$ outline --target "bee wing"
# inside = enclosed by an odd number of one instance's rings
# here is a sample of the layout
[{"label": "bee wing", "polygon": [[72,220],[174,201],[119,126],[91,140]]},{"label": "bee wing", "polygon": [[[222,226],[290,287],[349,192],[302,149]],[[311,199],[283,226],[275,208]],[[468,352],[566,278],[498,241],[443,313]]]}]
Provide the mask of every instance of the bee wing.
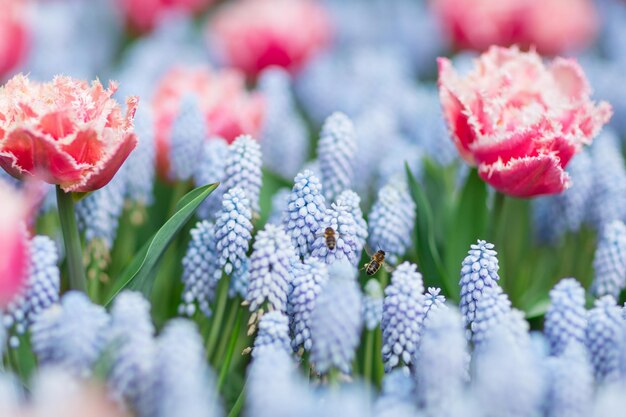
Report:
[{"label": "bee wing", "polygon": [[370,258],[373,257],[374,253],[375,253],[370,246],[366,243],[364,247],[364,249],[366,253]]},{"label": "bee wing", "polygon": [[394,270],[395,272],[395,267],[389,264],[388,262],[384,261],[382,266],[387,272],[392,273]]}]

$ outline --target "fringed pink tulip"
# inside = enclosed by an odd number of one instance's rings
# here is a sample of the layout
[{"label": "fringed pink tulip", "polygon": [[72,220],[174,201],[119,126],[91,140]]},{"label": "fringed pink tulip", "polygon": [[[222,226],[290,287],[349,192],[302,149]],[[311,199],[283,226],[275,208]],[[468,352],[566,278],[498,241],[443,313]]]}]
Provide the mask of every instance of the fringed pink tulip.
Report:
[{"label": "fringed pink tulip", "polygon": [[89,192],[101,188],[109,182],[136,145],[137,139],[133,131],[133,119],[138,100],[135,96],[128,98],[125,116],[112,96],[118,85],[112,82],[106,90],[97,80],[91,84],[63,76],[56,76],[52,82],[42,83],[30,81],[24,75],[17,75],[0,88],[0,166],[15,177],[34,177],[52,184],[58,184],[66,192]]},{"label": "fringed pink tulip", "polygon": [[26,0],[0,0],[0,79],[8,75],[11,71],[15,70],[25,57],[30,44],[30,33],[27,20]]},{"label": "fringed pink tulip", "polygon": [[443,27],[455,45],[459,48],[483,51],[492,45],[508,46],[516,45],[531,47],[544,54],[554,54],[581,49],[592,42],[598,30],[599,19],[592,0],[431,0],[431,4]]},{"label": "fringed pink tulip", "polygon": [[172,14],[178,13],[187,14],[191,14],[199,12],[205,9],[214,0],[117,0],[121,10],[125,17],[131,29],[140,33],[149,31],[159,24],[161,20]]},{"label": "fringed pink tulip", "polygon": [[610,118],[612,112],[609,104],[604,102],[597,104],[590,100],[591,91],[582,69],[574,60],[557,58],[546,67],[535,52],[522,53],[515,47],[510,48],[492,47],[477,60],[474,69],[465,77],[459,76],[447,58],[439,58],[439,91],[444,114],[451,135],[461,155],[469,164],[477,166],[480,177],[502,193],[522,197],[559,193],[569,186],[569,178],[564,169],[572,157],[584,145],[588,145]]},{"label": "fringed pink tulip", "polygon": [[254,77],[269,66],[278,66],[294,72],[301,68],[306,61],[328,45],[332,30],[329,16],[322,4],[312,0],[238,0],[224,6],[207,25],[207,29],[209,40],[226,64],[241,69],[250,77]]},{"label": "fringed pink tulip", "polygon": [[205,118],[208,137],[219,136],[231,143],[240,134],[249,134],[257,138],[261,128],[264,112],[264,101],[258,93],[247,93],[245,86],[245,82],[243,74],[236,70],[228,70],[214,71],[207,66],[193,68],[187,67],[175,67],[166,74],[157,86],[153,101],[153,111],[155,116],[157,156],[157,165],[158,171],[165,179],[169,171],[171,134],[173,122],[178,113],[180,102],[185,95],[192,94],[197,98],[199,107]]},{"label": "fringed pink tulip", "polygon": [[27,275],[28,261],[28,254],[25,222],[28,216],[28,205],[17,191],[7,186],[0,185],[0,201],[2,201],[2,210],[0,210],[0,309],[8,304],[23,286]]}]

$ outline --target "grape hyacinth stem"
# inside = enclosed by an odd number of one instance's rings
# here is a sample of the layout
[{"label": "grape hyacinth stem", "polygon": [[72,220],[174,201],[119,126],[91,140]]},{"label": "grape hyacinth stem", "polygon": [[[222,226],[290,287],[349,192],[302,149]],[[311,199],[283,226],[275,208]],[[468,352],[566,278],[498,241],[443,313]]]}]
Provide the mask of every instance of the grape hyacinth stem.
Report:
[{"label": "grape hyacinth stem", "polygon": [[210,359],[215,349],[219,333],[220,325],[222,321],[228,297],[228,280],[223,276],[218,285],[217,296],[217,302],[208,338],[206,344],[206,356]]},{"label": "grape hyacinth stem", "polygon": [[[233,327],[238,319],[239,312],[243,309],[240,307],[241,299],[237,297],[230,300],[229,310],[227,318],[225,322],[226,326],[225,328],[226,332],[222,331],[221,333],[225,335],[233,334]],[[218,348],[213,356],[213,363],[219,364],[227,348],[230,339],[227,337],[222,337],[219,344]]]},{"label": "grape hyacinth stem", "polygon": [[85,273],[83,265],[81,242],[76,221],[74,206],[74,201],[71,193],[66,193],[57,185],[56,191],[58,210],[65,248],[69,277],[69,289],[86,292],[87,287]]},{"label": "grape hyacinth stem", "polygon": [[[231,331],[230,340],[229,338],[228,348],[221,367],[217,386],[218,392],[223,387],[226,377],[230,368],[231,363],[235,348],[236,348],[238,337],[240,332],[242,316],[244,308],[238,308],[236,317],[234,327]],[[234,302],[234,305],[237,306],[237,303]]]},{"label": "grape hyacinth stem", "polygon": [[366,330],[365,349],[364,365],[363,376],[366,381],[371,381],[372,379],[373,352],[374,346],[374,333],[376,329],[372,330]]}]

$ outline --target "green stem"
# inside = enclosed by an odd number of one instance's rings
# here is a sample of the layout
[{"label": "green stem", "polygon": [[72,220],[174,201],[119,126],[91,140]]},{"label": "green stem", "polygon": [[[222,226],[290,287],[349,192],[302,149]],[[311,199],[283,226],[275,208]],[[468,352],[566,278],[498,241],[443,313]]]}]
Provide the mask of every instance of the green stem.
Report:
[{"label": "green stem", "polygon": [[67,265],[69,276],[69,289],[86,292],[86,281],[83,263],[81,243],[75,216],[74,207],[74,201],[71,193],[66,193],[57,185],[56,191],[58,208],[61,227],[65,246]]},{"label": "green stem", "polygon": [[376,364],[376,375],[375,384],[380,387],[381,385],[382,379],[384,375],[384,366],[382,360],[382,332],[380,328],[375,330],[375,350],[377,356],[375,356],[374,361]]},{"label": "green stem", "polygon": [[[238,314],[242,309],[240,303],[239,298],[234,298],[230,303],[228,315],[226,321],[226,325],[224,328],[225,331],[221,331],[222,335],[227,335],[232,333],[235,320],[238,320]],[[220,338],[218,347],[213,357],[213,363],[219,363],[223,357],[224,353],[229,342],[230,338],[226,337]]]},{"label": "green stem", "polygon": [[366,382],[372,382],[372,372],[373,358],[374,330],[368,330],[366,336],[365,347],[364,370],[363,375]]},{"label": "green stem", "polygon": [[235,403],[229,413],[227,417],[236,417],[240,414],[244,404],[245,396],[245,392],[246,384],[244,384],[238,397]]},{"label": "green stem", "polygon": [[218,299],[213,318],[209,335],[206,344],[206,353],[208,359],[212,356],[219,333],[220,328],[220,324],[222,321],[228,296],[228,280],[223,276],[220,281],[218,288]]},{"label": "green stem", "polygon": [[219,376],[218,383],[218,392],[222,388],[226,378],[226,376],[230,368],[230,366],[235,349],[240,330],[243,308],[238,308],[235,324],[234,328],[231,333],[230,340],[228,344],[228,349],[226,353],[226,356],[222,364]]}]

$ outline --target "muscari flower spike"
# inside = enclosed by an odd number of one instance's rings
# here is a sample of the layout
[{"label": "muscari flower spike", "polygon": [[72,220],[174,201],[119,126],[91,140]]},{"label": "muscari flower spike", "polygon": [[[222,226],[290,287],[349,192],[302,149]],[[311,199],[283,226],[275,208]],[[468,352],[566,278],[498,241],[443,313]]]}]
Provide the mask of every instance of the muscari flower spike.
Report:
[{"label": "muscari flower spike", "polygon": [[283,187],[278,190],[272,197],[271,202],[271,210],[267,222],[278,225],[283,223],[283,218],[285,213],[287,212],[291,191],[289,188]]},{"label": "muscari flower spike", "polygon": [[398,266],[392,274],[391,283],[384,291],[383,311],[381,324],[382,334],[382,352],[385,371],[388,372],[397,366],[408,366],[412,364],[419,341],[420,328],[424,317],[424,290],[422,276],[417,270],[417,265],[405,262]]},{"label": "muscari flower spike", "polygon": [[[29,271],[25,287],[11,302],[3,313],[2,322],[6,328],[14,328],[18,334],[24,333],[32,324],[36,317],[59,300],[60,286],[60,271],[58,266],[59,256],[57,246],[48,236],[39,235],[32,238],[29,247]],[[11,346],[16,347],[20,340],[16,337],[10,337]]]},{"label": "muscari flower spike", "polygon": [[591,415],[594,391],[594,382],[593,371],[584,346],[576,341],[572,341],[559,356],[547,358],[547,372],[548,386],[546,403],[547,415],[554,417],[586,417]]},{"label": "muscari flower spike", "polygon": [[462,318],[459,312],[456,308],[431,309],[429,320],[424,323],[419,347],[414,358],[414,373],[416,381],[418,402],[420,406],[434,415],[451,415],[438,412],[461,399],[468,373],[469,353]]},{"label": "muscari flower spike", "polygon": [[151,377],[149,390],[142,399],[139,409],[140,415],[147,416],[164,417],[178,415],[189,417],[213,417],[222,415],[221,405],[217,393],[213,374],[206,362],[202,339],[194,323],[182,318],[177,318],[168,322],[157,341],[156,365]]},{"label": "muscari flower spike", "polygon": [[310,351],[312,345],[311,336],[311,316],[316,304],[317,299],[328,279],[328,272],[326,264],[315,258],[306,258],[303,263],[298,262],[293,264],[291,272],[293,276],[290,286],[287,311],[290,318],[290,326],[292,338],[292,347],[295,352],[302,347],[306,351]]},{"label": "muscari flower spike", "polygon": [[45,366],[50,365],[59,365],[71,371],[79,376],[88,376],[91,372],[91,368],[99,357],[106,343],[106,327],[109,321],[109,317],[103,307],[93,304],[85,294],[77,292],[68,292],[63,297],[60,305],[53,305],[37,316],[31,328],[31,337],[32,347],[40,363]]},{"label": "muscari flower spike", "polygon": [[244,191],[250,203],[251,211],[256,214],[260,212],[259,202],[259,198],[262,181],[262,174],[261,170],[262,162],[262,158],[260,145],[250,135],[241,135],[230,145],[225,165],[225,177],[223,185],[225,190],[237,187]]},{"label": "muscari flower spike", "polygon": [[197,303],[201,311],[205,316],[210,317],[212,313],[210,305],[215,296],[215,290],[222,275],[219,260],[216,256],[216,230],[213,224],[205,220],[197,223],[190,233],[191,237],[186,253],[182,260],[183,269],[182,280],[184,287],[181,304],[179,308],[179,314],[191,316],[195,313]]},{"label": "muscari flower spike", "polygon": [[308,154],[309,143],[306,125],[296,109],[294,100],[292,96],[290,77],[286,71],[276,66],[263,71],[258,82],[258,89],[264,95],[266,104],[263,128],[261,136],[261,143],[264,165],[285,178],[292,178],[302,166]]},{"label": "muscari flower spike", "polygon": [[337,197],[341,192],[352,187],[354,176],[354,168],[356,161],[357,144],[355,130],[352,121],[343,113],[336,112],[329,116],[324,123],[318,144],[317,151],[318,158],[320,165],[320,171],[322,183],[324,187],[325,197],[330,201]]},{"label": "muscari flower spike", "polygon": [[289,237],[282,226],[267,224],[264,229],[258,232],[250,259],[250,270],[248,291],[246,297],[251,312],[257,311],[266,300],[273,309],[283,312],[287,312],[287,299],[291,277],[291,265],[296,259],[296,254]]},{"label": "muscari flower spike", "polygon": [[549,343],[551,354],[558,356],[564,352],[569,344],[574,343],[584,344],[587,324],[587,311],[585,307],[585,291],[578,281],[573,278],[567,278],[560,281],[550,292],[550,304],[545,316],[544,333]]},{"label": "muscari flower spike", "polygon": [[604,228],[600,237],[595,254],[593,264],[595,272],[591,288],[592,293],[597,296],[610,295],[617,298],[624,287],[626,287],[626,226],[621,220],[616,220],[607,224]]},{"label": "muscari flower spike", "polygon": [[382,156],[378,166],[378,173],[375,185],[379,190],[388,183],[396,181],[400,178],[404,181],[405,175],[405,164],[408,164],[410,171],[419,181],[423,175],[422,160],[425,158],[423,152],[418,145],[406,141],[402,139],[397,139],[393,140],[394,145],[389,151]]},{"label": "muscari flower spike", "polygon": [[590,202],[590,216],[597,229],[602,231],[605,225],[615,220],[626,220],[626,171],[624,158],[622,157],[619,138],[614,131],[605,128],[594,141],[591,151],[593,162],[592,166],[593,184],[593,190]]},{"label": "muscari flower spike", "polygon": [[439,309],[446,308],[446,300],[445,296],[441,294],[441,289],[433,287],[428,287],[427,292],[423,295],[425,295],[424,306],[424,323],[429,319],[430,315]]},{"label": "muscari flower spike", "polygon": [[[228,144],[223,138],[215,137],[203,143],[200,159],[193,175],[195,185],[200,186],[223,181],[225,177],[225,165],[228,153]],[[214,219],[219,210],[225,187],[219,186],[202,202],[197,211],[198,216],[202,219]]]},{"label": "muscari flower spike", "polygon": [[322,193],[322,186],[318,178],[309,170],[305,170],[297,175],[294,180],[294,185],[288,199],[286,212],[284,212],[283,223],[287,232],[290,236],[293,244],[296,249],[299,256],[303,258],[307,256],[312,245],[318,235],[322,235],[321,223],[323,222],[326,209],[325,199]]},{"label": "muscari flower spike", "polygon": [[173,121],[171,134],[170,169],[169,176],[173,179],[185,181],[191,178],[199,161],[199,157],[202,153],[204,143],[208,135],[204,118],[199,106],[199,99],[190,93],[181,98],[178,113]]},{"label": "muscari flower spike", "polygon": [[460,285],[461,289],[460,294],[460,310],[467,327],[474,321],[476,308],[476,304],[482,295],[484,288],[497,286],[499,265],[498,264],[497,253],[494,249],[494,245],[482,240],[478,240],[477,244],[472,244],[468,254],[462,262]]},{"label": "muscari flower spike", "polygon": [[345,206],[352,215],[356,224],[356,234],[358,241],[357,252],[360,253],[364,248],[368,235],[367,224],[365,220],[360,206],[361,200],[357,193],[351,190],[346,190],[337,195],[336,204],[340,206]]},{"label": "muscari flower spike", "polygon": [[594,307],[588,314],[588,322],[586,332],[586,345],[594,371],[595,376],[597,381],[608,382],[617,380],[620,375],[620,364],[624,340],[623,333],[623,321],[621,309],[616,303],[614,297],[607,295],[595,300]]},{"label": "muscari flower spike", "polygon": [[[356,266],[360,258],[361,253],[359,250],[360,243],[357,234],[357,225],[349,207],[334,203],[326,211],[318,233],[314,242],[312,243],[310,252],[311,256],[321,259],[328,264],[332,264],[336,261],[346,259],[351,263]],[[327,247],[326,240],[322,232],[329,226],[335,231],[336,239],[336,247],[332,250]]]},{"label": "muscari flower spike", "polygon": [[[380,416],[394,416],[415,415],[416,411],[414,404],[416,386],[414,380],[407,369],[403,368],[398,368],[384,375],[382,382],[382,388],[381,393],[375,404],[375,415]],[[403,413],[410,410],[408,414]]]},{"label": "muscari flower spike", "polygon": [[350,263],[342,259],[329,267],[329,280],[318,297],[316,304],[311,316],[311,335],[312,345],[310,359],[317,372],[324,374],[332,368],[337,368],[341,373],[350,374],[351,366],[359,343],[362,325],[362,317],[361,312],[362,296],[356,279],[357,271]]},{"label": "muscari flower spike", "polygon": [[363,316],[366,329],[372,331],[379,325],[382,319],[383,311],[383,291],[378,279],[372,278],[365,284],[365,294],[363,298]]},{"label": "muscari flower spike", "polygon": [[111,312],[111,323],[108,330],[109,348],[111,352],[111,362],[107,379],[107,385],[116,400],[120,402],[126,400],[135,407],[139,406],[140,398],[146,393],[149,388],[148,382],[155,365],[156,344],[154,338],[155,329],[151,321],[150,310],[150,303],[139,292],[125,291],[116,296]]},{"label": "muscari flower spike", "polygon": [[249,248],[249,243],[252,238],[251,232],[253,228],[251,221],[252,215],[250,210],[249,201],[244,191],[239,188],[234,188],[226,192],[222,199],[222,208],[216,217],[215,230],[216,247],[219,260],[220,267],[224,267],[224,271],[230,275],[233,271],[240,269],[245,261],[247,252]]},{"label": "muscari flower spike", "polygon": [[263,350],[268,349],[282,349],[286,352],[291,353],[291,342],[289,336],[289,318],[283,312],[277,311],[270,311],[262,316],[258,324],[258,331],[255,338],[252,353],[253,357],[263,354]]},{"label": "muscari flower spike", "polygon": [[152,112],[150,106],[139,105],[134,120],[134,129],[138,139],[138,143],[135,149],[129,156],[125,163],[126,177],[126,198],[142,206],[146,206],[152,203],[153,199],[153,190],[155,174],[155,162],[156,154],[154,125]]},{"label": "muscari flower spike", "polygon": [[245,300],[248,290],[249,283],[250,277],[250,258],[245,258],[242,262],[242,266],[233,272],[230,278],[228,294],[231,299],[237,296]]},{"label": "muscari flower spike", "polygon": [[386,252],[388,261],[395,264],[411,244],[412,232],[415,222],[415,206],[404,180],[395,179],[379,190],[377,201],[373,205],[369,218],[369,245],[374,250],[382,249]]}]

